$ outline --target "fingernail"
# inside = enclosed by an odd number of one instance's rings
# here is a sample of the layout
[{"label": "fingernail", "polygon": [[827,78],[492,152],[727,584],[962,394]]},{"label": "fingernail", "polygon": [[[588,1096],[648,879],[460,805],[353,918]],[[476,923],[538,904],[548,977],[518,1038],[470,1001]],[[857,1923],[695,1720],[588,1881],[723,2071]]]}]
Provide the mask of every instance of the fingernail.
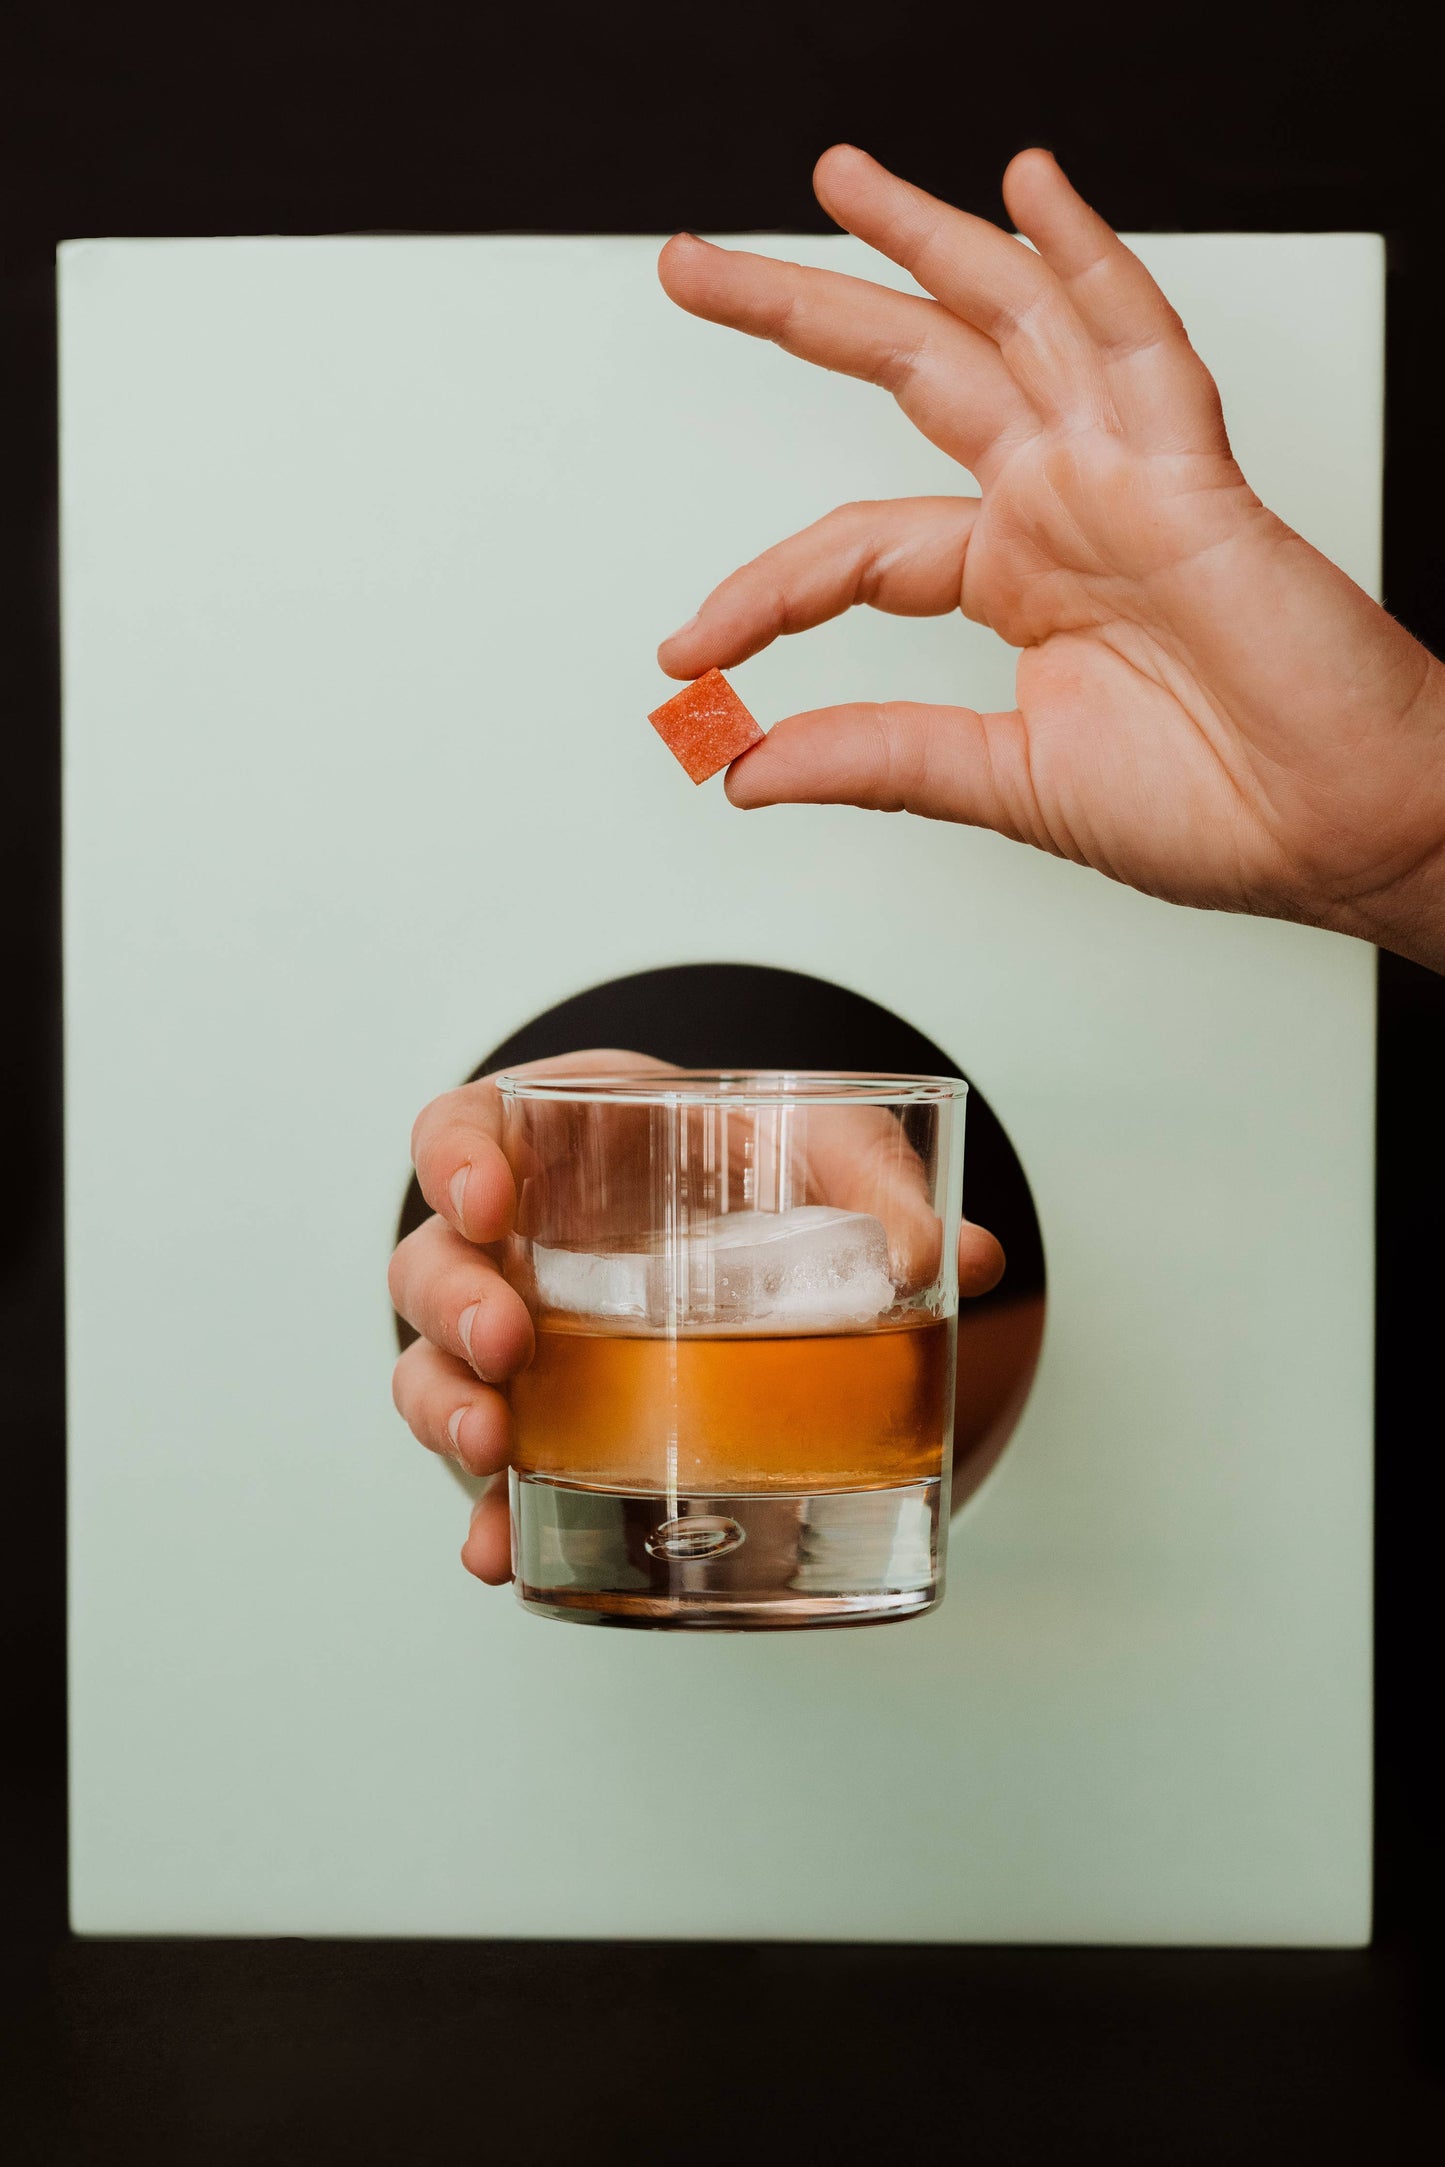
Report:
[{"label": "fingernail", "polygon": [[461,1449],[460,1434],[462,1425],[471,1410],[468,1406],[463,1406],[454,1411],[447,1424],[447,1432],[453,1447],[453,1457],[464,1467],[466,1462]]},{"label": "fingernail", "polygon": [[465,1233],[465,1199],[467,1184],[472,1167],[468,1164],[458,1170],[450,1182],[448,1191],[458,1229]]},{"label": "fingernail", "polygon": [[458,1322],[458,1331],[467,1360],[471,1360],[471,1333],[475,1318],[481,1304],[477,1302],[469,1306],[462,1314]]},{"label": "fingernail", "polygon": [[662,644],[667,645],[685,636],[697,628],[700,617],[696,614],[666,637]]}]

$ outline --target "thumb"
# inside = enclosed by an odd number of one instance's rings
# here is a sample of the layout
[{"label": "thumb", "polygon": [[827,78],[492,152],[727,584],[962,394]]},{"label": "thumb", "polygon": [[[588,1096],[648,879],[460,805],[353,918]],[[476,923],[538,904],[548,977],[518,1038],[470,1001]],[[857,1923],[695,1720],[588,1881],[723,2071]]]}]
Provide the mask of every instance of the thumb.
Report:
[{"label": "thumb", "polygon": [[898,702],[851,704],[807,712],[784,719],[728,769],[725,788],[733,805],[748,809],[785,802],[833,803],[916,814],[994,829],[1012,838],[1050,848],[1030,779],[1025,724],[1017,712],[982,714],[970,709]]},{"label": "thumb", "polygon": [[958,1279],[960,1295],[966,1298],[979,1296],[992,1290],[1003,1277],[1006,1261],[1003,1247],[995,1235],[965,1218],[960,1228],[958,1256]]}]

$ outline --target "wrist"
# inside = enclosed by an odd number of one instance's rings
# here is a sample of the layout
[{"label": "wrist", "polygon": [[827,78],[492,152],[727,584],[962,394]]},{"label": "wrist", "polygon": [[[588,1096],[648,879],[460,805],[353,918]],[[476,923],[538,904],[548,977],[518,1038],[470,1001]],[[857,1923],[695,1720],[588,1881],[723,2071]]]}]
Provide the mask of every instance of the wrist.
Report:
[{"label": "wrist", "polygon": [[1375,856],[1375,870],[1340,894],[1317,916],[1320,923],[1445,973],[1445,665],[1427,656],[1427,668],[1413,699],[1378,736],[1396,749],[1393,765],[1402,779],[1376,817],[1390,844]]},{"label": "wrist", "polygon": [[1445,844],[1426,862],[1339,920],[1337,928],[1437,972],[1445,973]]}]

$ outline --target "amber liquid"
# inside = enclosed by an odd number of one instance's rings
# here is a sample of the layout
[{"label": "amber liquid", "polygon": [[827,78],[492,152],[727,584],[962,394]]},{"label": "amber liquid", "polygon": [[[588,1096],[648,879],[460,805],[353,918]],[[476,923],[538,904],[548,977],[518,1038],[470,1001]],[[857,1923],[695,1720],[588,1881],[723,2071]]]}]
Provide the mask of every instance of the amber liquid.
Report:
[{"label": "amber liquid", "polygon": [[787,1336],[625,1336],[558,1316],[538,1319],[536,1359],[513,1381],[514,1463],[518,1470],[560,1481],[638,1493],[809,1492],[895,1487],[939,1477],[947,1441],[954,1393],[949,1322],[924,1316],[864,1332]]}]

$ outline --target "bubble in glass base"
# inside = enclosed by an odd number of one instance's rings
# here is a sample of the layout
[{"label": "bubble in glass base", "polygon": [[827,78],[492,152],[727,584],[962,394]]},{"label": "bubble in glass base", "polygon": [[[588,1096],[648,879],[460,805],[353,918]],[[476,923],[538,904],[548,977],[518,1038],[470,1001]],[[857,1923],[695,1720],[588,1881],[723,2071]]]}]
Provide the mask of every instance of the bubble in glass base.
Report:
[{"label": "bubble in glass base", "polygon": [[534,1614],[577,1623],[663,1630],[775,1630],[894,1622],[928,1612],[943,1598],[939,1526],[947,1508],[944,1482],[937,1478],[891,1488],[824,1492],[677,1495],[615,1491],[512,1472],[513,1572],[519,1601]]}]

